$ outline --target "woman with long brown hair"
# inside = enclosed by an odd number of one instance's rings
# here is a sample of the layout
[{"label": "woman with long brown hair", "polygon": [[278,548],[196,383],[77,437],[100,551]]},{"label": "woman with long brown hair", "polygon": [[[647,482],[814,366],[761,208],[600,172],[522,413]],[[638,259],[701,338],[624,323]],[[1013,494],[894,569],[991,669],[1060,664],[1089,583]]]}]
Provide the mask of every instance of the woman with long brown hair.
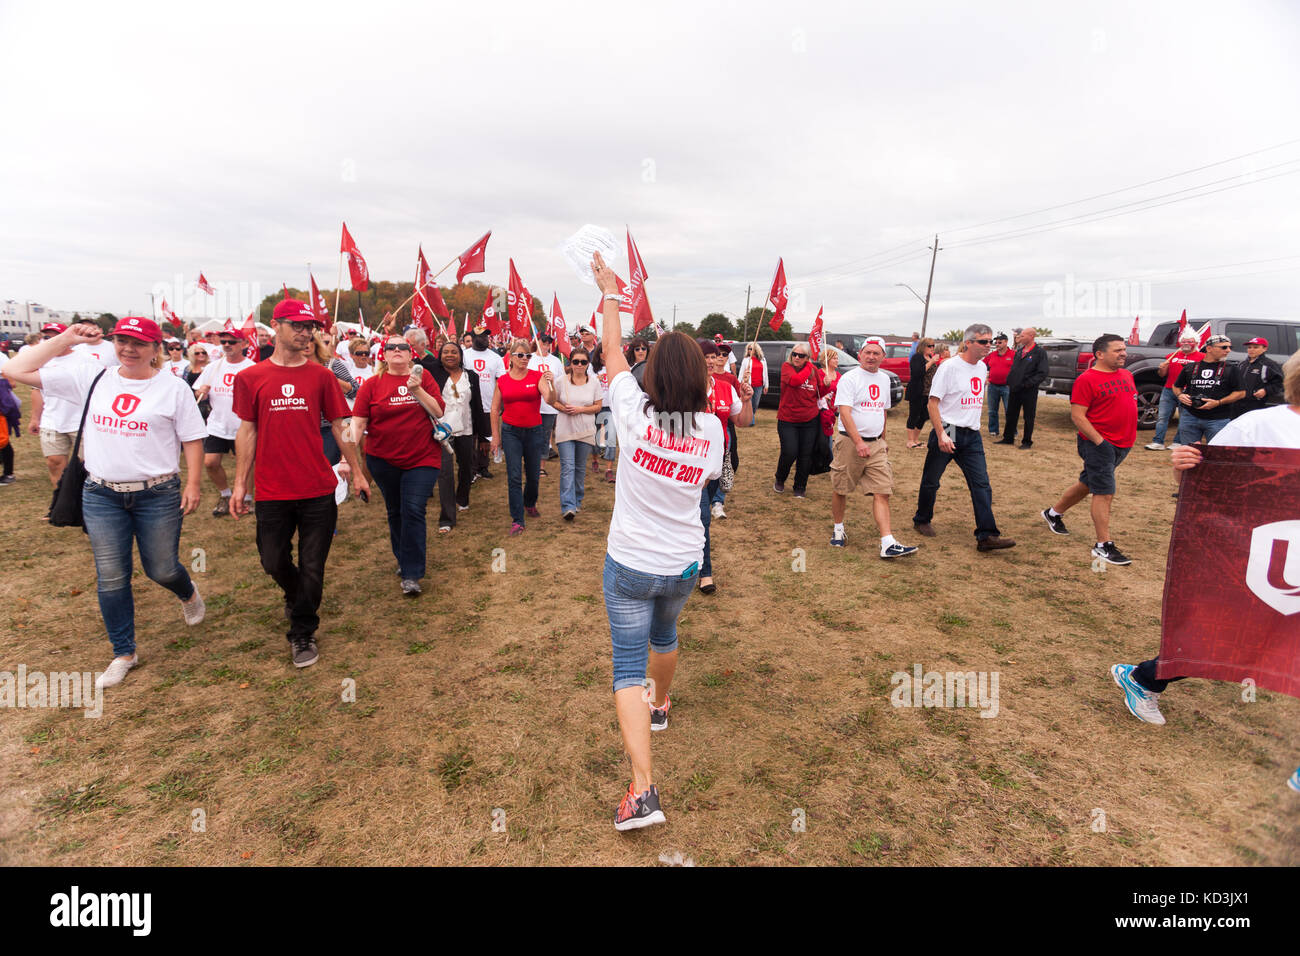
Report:
[{"label": "woman with long brown hair", "polygon": [[708,371],[699,345],[682,333],[668,332],[649,353],[642,384],[639,388],[619,346],[621,331],[617,278],[597,252],[591,266],[602,295],[604,359],[609,377],[609,405],[621,459],[603,574],[603,593],[611,631],[614,700],[624,746],[632,764],[632,781],[614,816],[615,829],[622,831],[666,822],[652,775],[650,733],[667,729],[668,693],[677,661],[677,618],[695,586],[703,554],[704,532],[700,515],[702,486],[721,474],[724,441],[721,423],[709,411]]},{"label": "woman with long brown hair", "polygon": [[561,462],[560,489],[560,504],[564,520],[572,521],[580,508],[585,494],[585,472],[587,459],[593,449],[596,430],[595,415],[601,409],[602,389],[596,378],[588,374],[590,366],[590,353],[580,345],[571,350],[568,372],[556,383],[557,403],[556,441]]}]

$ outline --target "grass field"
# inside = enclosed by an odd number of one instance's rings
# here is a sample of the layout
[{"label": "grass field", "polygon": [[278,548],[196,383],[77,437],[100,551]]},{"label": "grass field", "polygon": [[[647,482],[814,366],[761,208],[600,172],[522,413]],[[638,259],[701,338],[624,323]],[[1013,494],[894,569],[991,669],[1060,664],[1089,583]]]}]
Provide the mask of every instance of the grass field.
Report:
[{"label": "grass field", "polygon": [[[815,477],[803,502],[770,490],[777,445],[772,410],[740,435],[742,463],[724,520],[712,526],[717,595],[692,597],[680,621],[681,650],[670,729],[652,741],[668,824],[625,836],[612,830],[611,815],[630,778],[610,700],[611,659],[599,577],[614,487],[589,479],[587,504],[572,526],[559,520],[557,461],[542,482],[542,515],[521,538],[509,538],[504,472],[474,485],[470,508],[450,537],[430,536],[430,576],[420,599],[400,595],[380,502],[345,504],[328,567],[318,665],[298,672],[290,664],[278,591],[257,563],[253,520],[212,519],[212,488],[182,531],[182,561],[206,561],[196,578],[209,606],[205,623],[187,629],[175,598],[135,572],[140,667],[106,694],[102,719],[69,709],[0,709],[0,863],[126,865],[411,864],[654,864],[679,858],[700,865],[940,864],[1300,865],[1300,798],[1283,784],[1300,757],[1300,701],[1267,692],[1245,704],[1239,686],[1195,680],[1173,685],[1161,701],[1168,725],[1148,726],[1129,716],[1107,667],[1148,658],[1159,648],[1159,610],[1175,485],[1166,454],[1136,449],[1121,469],[1112,533],[1135,563],[1098,574],[1090,566],[1091,526],[1083,507],[1067,515],[1072,537],[1052,536],[1038,514],[1079,471],[1064,399],[1042,399],[1034,450],[987,446],[998,524],[1020,544],[1009,552],[977,554],[969,498],[956,467],[946,474],[930,540],[910,528],[924,450],[906,450],[902,409],[890,414],[897,536],[922,550],[904,561],[880,562],[866,499],[850,501],[847,550],[829,548],[829,478]],[[96,604],[94,570],[83,533],[42,523],[50,490],[35,437],[17,441],[19,483],[1,488],[0,671],[101,671],[112,657]],[[984,720],[977,709],[893,708],[890,674],[923,670],[997,672],[999,714]]]}]

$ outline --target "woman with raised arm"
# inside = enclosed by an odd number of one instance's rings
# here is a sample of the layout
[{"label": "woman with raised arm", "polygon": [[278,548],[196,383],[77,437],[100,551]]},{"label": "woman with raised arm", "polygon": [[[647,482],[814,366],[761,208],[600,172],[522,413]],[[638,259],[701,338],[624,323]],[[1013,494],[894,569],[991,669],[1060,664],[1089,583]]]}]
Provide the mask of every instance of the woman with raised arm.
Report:
[{"label": "woman with raised arm", "polygon": [[591,266],[602,295],[604,362],[608,374],[611,426],[616,430],[621,461],[603,571],[603,593],[611,631],[614,701],[624,746],[632,765],[632,781],[614,816],[615,829],[622,831],[665,822],[659,792],[653,780],[650,733],[667,729],[668,693],[677,660],[677,618],[695,586],[703,553],[704,531],[700,515],[703,485],[721,475],[724,440],[721,424],[710,411],[709,376],[700,347],[683,333],[670,332],[660,338],[648,356],[642,388],[635,382],[621,348],[620,295],[614,274],[597,252]]}]

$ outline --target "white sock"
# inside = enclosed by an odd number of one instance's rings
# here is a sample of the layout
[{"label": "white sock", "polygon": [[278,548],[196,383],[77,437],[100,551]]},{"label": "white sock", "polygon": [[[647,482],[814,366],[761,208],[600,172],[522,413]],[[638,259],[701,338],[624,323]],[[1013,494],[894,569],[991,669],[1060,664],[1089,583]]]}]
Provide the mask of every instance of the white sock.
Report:
[{"label": "white sock", "polygon": [[892,546],[898,543],[891,533],[890,535],[886,535],[881,538],[881,546],[882,552],[891,546]]},{"label": "white sock", "polygon": [[220,494],[222,498],[229,498],[232,494],[232,490],[229,488],[221,491]]},{"label": "white sock", "polygon": [[1056,511],[1053,506],[1046,510],[1050,517],[1060,517],[1062,513]]},{"label": "white sock", "polygon": [[844,534],[845,532],[845,527],[843,523],[835,523],[833,529],[833,533],[837,535]]}]

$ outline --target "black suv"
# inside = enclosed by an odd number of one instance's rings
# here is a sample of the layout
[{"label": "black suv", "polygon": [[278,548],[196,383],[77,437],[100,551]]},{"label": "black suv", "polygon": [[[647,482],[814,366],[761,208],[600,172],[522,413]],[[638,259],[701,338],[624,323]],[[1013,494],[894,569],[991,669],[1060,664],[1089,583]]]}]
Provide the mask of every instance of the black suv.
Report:
[{"label": "black suv", "polygon": [[[779,341],[759,341],[768,370],[768,383],[760,404],[764,407],[776,407],[779,403],[781,367],[788,360],[790,351],[797,344],[807,345],[805,342]],[[890,377],[891,406],[896,407],[903,401],[904,388],[900,378],[892,372],[882,369]],[[829,349],[837,353],[839,357],[838,369],[841,375],[858,366],[857,358],[828,344]],[[731,344],[737,363],[737,371],[744,357],[745,343]]]}]

